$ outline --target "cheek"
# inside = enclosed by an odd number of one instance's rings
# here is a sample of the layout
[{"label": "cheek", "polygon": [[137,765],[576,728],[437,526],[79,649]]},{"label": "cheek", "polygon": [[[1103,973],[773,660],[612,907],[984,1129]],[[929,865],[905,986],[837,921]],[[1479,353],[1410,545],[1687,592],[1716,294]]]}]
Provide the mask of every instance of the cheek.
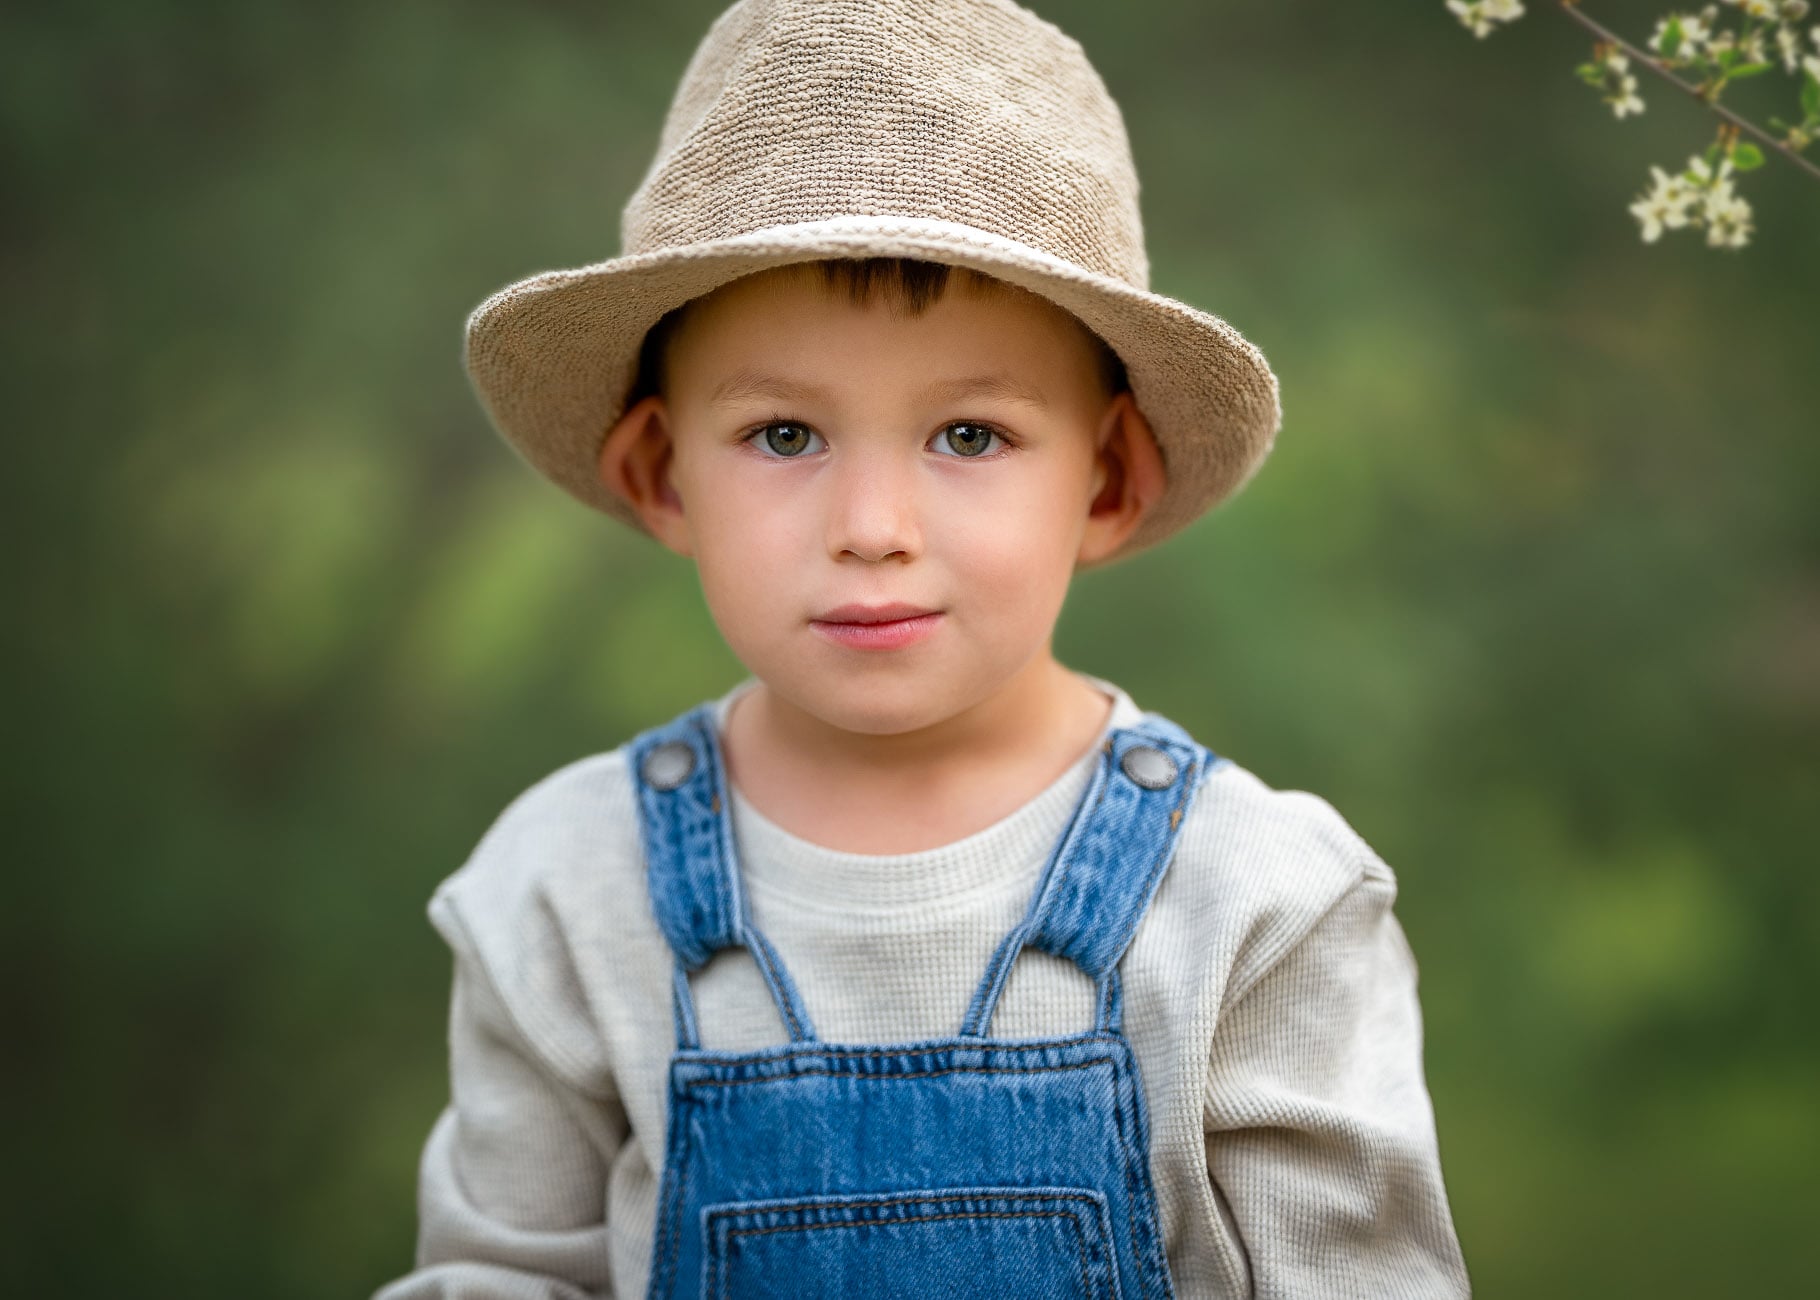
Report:
[{"label": "cheek", "polygon": [[950,564],[968,576],[968,588],[975,609],[1003,623],[1006,637],[1046,636],[1067,591],[1084,528],[1086,480],[1071,467],[1019,480],[1014,490],[990,493],[990,499],[974,503],[948,535]]},{"label": "cheek", "polygon": [[683,485],[696,566],[705,599],[728,645],[742,658],[760,652],[779,635],[779,613],[795,607],[782,588],[796,568],[786,557],[794,556],[802,523],[795,512],[780,510],[766,494],[755,490],[730,468],[692,469]]},{"label": "cheek", "polygon": [[697,549],[696,560],[698,579],[707,608],[726,645],[746,667],[758,672],[773,658],[786,633],[779,612],[792,606],[775,588],[779,578],[778,566],[760,564],[757,559],[763,551],[733,533]]}]

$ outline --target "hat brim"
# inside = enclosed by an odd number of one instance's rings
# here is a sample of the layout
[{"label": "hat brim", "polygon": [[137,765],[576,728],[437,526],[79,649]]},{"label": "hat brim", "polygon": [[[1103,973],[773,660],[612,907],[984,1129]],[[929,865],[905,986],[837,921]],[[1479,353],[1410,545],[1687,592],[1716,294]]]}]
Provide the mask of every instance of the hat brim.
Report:
[{"label": "hat brim", "polygon": [[497,428],[524,459],[583,503],[643,530],[633,510],[599,480],[598,453],[606,432],[624,410],[644,335],[666,312],[742,276],[772,267],[829,257],[912,257],[968,267],[1035,292],[1074,314],[1113,348],[1124,363],[1134,398],[1157,439],[1166,470],[1166,490],[1125,545],[1106,561],[1127,556],[1169,536],[1243,487],[1270,451],[1282,417],[1277,379],[1260,351],[1219,317],[974,227],[923,218],[850,216],[790,225],[535,275],[507,286],[482,302],[468,318],[463,361],[475,391]]}]

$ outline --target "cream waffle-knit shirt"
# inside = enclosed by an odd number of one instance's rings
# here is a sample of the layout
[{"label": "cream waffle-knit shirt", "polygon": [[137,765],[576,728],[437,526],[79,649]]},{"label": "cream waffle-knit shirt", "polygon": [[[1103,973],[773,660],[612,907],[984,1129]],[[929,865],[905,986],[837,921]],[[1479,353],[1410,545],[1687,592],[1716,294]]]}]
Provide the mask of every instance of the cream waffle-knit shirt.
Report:
[{"label": "cream waffle-knit shirt", "polygon": [[[1149,1108],[1157,1206],[1178,1297],[1457,1297],[1469,1288],[1447,1201],[1423,1067],[1416,963],[1393,911],[1395,875],[1327,801],[1307,792],[1274,789],[1230,760],[1212,768],[1185,818],[1177,850],[1122,963],[1125,1020]],[[532,1300],[645,1294],[665,1140],[667,1063],[674,1046],[670,953],[646,902],[633,784],[624,747],[567,764],[515,798],[429,902],[429,917],[455,956],[450,1025],[451,1100],[431,1128],[421,1159],[416,1269],[378,1291],[377,1300]],[[1087,785],[1098,742],[1046,790],[997,824],[938,849],[896,856],[841,853],[802,840],[764,818],[734,789],[731,810],[752,919],[777,947],[823,1040],[868,1043],[954,1034],[995,944],[1024,914],[1042,865]],[[1093,1025],[1092,983],[1069,962],[1027,950],[1014,968],[990,1032],[996,1037],[1061,1036]],[[778,1014],[749,956],[728,950],[692,978],[704,1046],[747,1050],[784,1040]],[[1119,687],[1088,677],[1115,702],[1108,727],[1135,723],[1141,711]],[[715,703],[721,722],[750,678]]]}]

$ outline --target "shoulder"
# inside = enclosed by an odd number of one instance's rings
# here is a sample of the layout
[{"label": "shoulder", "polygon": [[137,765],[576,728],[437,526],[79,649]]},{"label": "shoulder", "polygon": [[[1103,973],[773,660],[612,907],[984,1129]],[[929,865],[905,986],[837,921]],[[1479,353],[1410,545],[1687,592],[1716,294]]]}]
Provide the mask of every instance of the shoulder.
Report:
[{"label": "shoulder", "polygon": [[571,761],[539,779],[513,798],[486,828],[463,864],[437,887],[436,897],[459,900],[464,907],[488,909],[510,904],[524,896],[561,888],[565,877],[580,869],[598,869],[600,856],[617,857],[628,834],[636,841],[637,820],[626,745]]},{"label": "shoulder", "polygon": [[596,965],[652,964],[662,970],[662,941],[646,904],[635,797],[625,746],[568,762],[524,789],[495,816],[463,863],[437,886],[427,905],[428,917],[462,964],[492,986],[522,1032],[576,1087],[597,1087],[605,1062],[596,1054],[602,1027],[590,988],[603,977]]},{"label": "shoulder", "polygon": [[1307,790],[1274,787],[1232,759],[1217,756],[1204,776],[1184,819],[1175,857],[1163,881],[1170,910],[1221,951],[1229,993],[1238,995],[1306,937],[1327,914],[1345,900],[1365,901],[1368,910],[1388,910],[1396,898],[1396,874],[1330,801]]}]

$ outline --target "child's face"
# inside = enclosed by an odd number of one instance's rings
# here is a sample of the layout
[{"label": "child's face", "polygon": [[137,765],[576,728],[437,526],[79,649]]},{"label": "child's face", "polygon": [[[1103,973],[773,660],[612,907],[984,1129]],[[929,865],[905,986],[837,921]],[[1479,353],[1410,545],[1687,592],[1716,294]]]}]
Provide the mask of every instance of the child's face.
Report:
[{"label": "child's face", "polygon": [[[1129,457],[1102,445],[1146,433],[1129,395],[1106,393],[1089,336],[1070,315],[1034,294],[953,274],[943,296],[918,316],[905,314],[883,293],[861,305],[800,266],[746,276],[693,305],[670,345],[667,396],[646,398],[610,434],[602,468],[612,483],[615,445],[645,459],[646,487],[628,491],[655,535],[696,562],[711,615],[739,660],[781,698],[845,731],[894,735],[940,722],[988,699],[1049,654],[1051,635],[1077,561],[1111,553],[1131,530]],[[1160,491],[1160,462],[1147,471]]]}]

